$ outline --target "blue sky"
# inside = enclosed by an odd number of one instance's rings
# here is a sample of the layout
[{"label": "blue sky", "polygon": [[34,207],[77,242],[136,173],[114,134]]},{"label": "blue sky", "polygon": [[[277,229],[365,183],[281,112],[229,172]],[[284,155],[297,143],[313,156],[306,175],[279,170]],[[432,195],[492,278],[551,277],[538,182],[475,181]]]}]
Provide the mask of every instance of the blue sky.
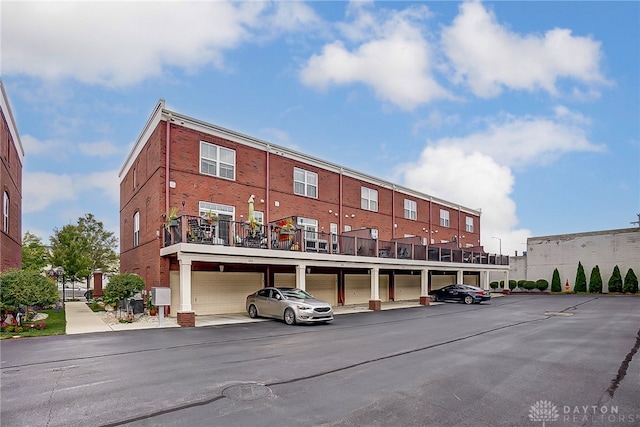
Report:
[{"label": "blue sky", "polygon": [[623,2],[222,2],[5,2],[0,3],[2,48],[0,70],[25,151],[23,178],[23,228],[47,241],[54,230],[90,212],[119,235],[119,169],[159,98],[165,99],[170,109],[473,208],[482,208],[482,244],[492,252],[523,251],[527,237],[631,227],[640,209],[640,2]]}]

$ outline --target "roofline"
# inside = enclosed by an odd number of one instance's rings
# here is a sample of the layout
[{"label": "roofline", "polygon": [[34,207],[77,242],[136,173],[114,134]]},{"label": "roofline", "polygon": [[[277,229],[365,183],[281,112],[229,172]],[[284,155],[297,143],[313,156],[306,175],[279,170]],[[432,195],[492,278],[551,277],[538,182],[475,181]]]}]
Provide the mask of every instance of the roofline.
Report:
[{"label": "roofline", "polygon": [[541,236],[529,237],[528,240],[556,240],[571,237],[578,237],[599,235],[608,234],[618,234],[634,232],[640,232],[640,227],[636,227],[632,228],[616,229],[607,230],[595,231],[561,234],[555,235]]},{"label": "roofline", "polygon": [[0,77],[0,89],[1,93],[0,100],[0,107],[5,113],[5,117],[8,123],[9,130],[11,134],[19,156],[21,161],[24,165],[24,157],[25,153],[20,139],[17,127],[9,102],[8,97],[5,90],[4,85]]},{"label": "roofline", "polygon": [[160,99],[127,158],[119,174],[120,183],[132,165],[133,161],[139,154],[144,144],[160,121],[171,121],[181,126],[219,137],[287,158],[298,161],[363,181],[407,195],[437,203],[454,209],[480,217],[482,209],[473,209],[396,184],[364,173],[284,147],[191,117],[165,108],[165,101]]}]

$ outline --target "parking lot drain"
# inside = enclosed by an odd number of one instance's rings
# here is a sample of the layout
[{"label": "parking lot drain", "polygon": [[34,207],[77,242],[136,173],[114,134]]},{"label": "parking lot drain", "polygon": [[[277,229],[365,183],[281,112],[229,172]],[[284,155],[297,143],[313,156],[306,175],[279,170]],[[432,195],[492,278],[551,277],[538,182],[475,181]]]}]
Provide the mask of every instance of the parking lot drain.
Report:
[{"label": "parking lot drain", "polygon": [[223,395],[228,398],[235,400],[249,401],[263,398],[271,394],[271,390],[266,386],[259,384],[252,383],[250,384],[240,384],[228,387],[223,390]]},{"label": "parking lot drain", "polygon": [[544,313],[546,314],[544,315],[549,316],[568,317],[574,316],[575,313],[559,312],[548,312],[548,311]]}]

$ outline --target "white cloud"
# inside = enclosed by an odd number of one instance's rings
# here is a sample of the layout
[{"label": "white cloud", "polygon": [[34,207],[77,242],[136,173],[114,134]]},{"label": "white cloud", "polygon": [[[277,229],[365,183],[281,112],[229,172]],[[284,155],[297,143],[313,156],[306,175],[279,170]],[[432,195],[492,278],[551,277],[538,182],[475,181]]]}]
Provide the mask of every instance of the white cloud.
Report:
[{"label": "white cloud", "polygon": [[83,175],[77,174],[72,175],[43,172],[31,172],[23,175],[23,210],[24,214],[47,211],[54,203],[75,201],[79,199],[83,193],[100,191],[115,204],[119,204],[119,182],[116,170],[111,170]]},{"label": "white cloud", "polygon": [[522,244],[531,233],[526,229],[519,229],[515,203],[511,196],[515,181],[512,168],[551,162],[564,153],[580,151],[595,151],[604,149],[588,141],[587,133],[590,123],[587,118],[562,106],[557,106],[552,117],[518,117],[508,116],[488,123],[487,128],[465,137],[455,138],[443,138],[429,142],[417,161],[399,166],[397,170],[405,185],[446,200],[454,200],[467,208],[481,209],[481,233],[485,249],[497,253],[501,243],[503,254],[511,254],[524,249]]},{"label": "white cloud", "polygon": [[187,3],[175,2],[3,2],[2,25],[3,49],[1,66],[4,74],[25,74],[45,79],[74,78],[86,83],[119,86],[133,84],[146,78],[161,75],[165,67],[179,67],[191,71],[206,65],[223,67],[223,52],[252,39],[252,30],[270,23],[269,29],[273,32],[297,29],[314,18],[313,12],[306,5],[254,2],[197,1]]},{"label": "white cloud", "polygon": [[497,163],[513,167],[523,167],[533,164],[548,164],[555,160],[563,154],[570,152],[591,151],[603,151],[605,147],[589,142],[588,135],[589,119],[562,106],[556,107],[554,116],[544,117],[532,116],[518,117],[507,115],[491,120],[485,130],[462,138],[444,138],[436,143],[440,145],[461,147],[465,152],[478,151],[493,158]]},{"label": "white cloud", "polygon": [[556,84],[558,79],[569,78],[586,84],[607,83],[599,71],[599,63],[602,55],[600,43],[589,37],[573,36],[570,30],[557,28],[549,30],[543,35],[532,34],[523,36],[515,33],[498,23],[496,17],[479,2],[465,2],[460,7],[460,12],[451,26],[444,28],[442,35],[442,47],[455,69],[455,80],[467,83],[475,95],[485,98],[494,97],[500,94],[504,88],[531,91],[541,89],[553,94],[557,94]]},{"label": "white cloud", "polygon": [[25,154],[28,156],[48,156],[61,151],[66,150],[66,144],[64,141],[57,139],[41,140],[29,134],[25,134],[20,137],[23,146],[25,150]]},{"label": "white cloud", "polygon": [[127,153],[126,149],[115,144],[109,142],[103,141],[98,142],[86,143],[78,144],[78,148],[79,152],[86,156],[97,157],[105,157],[123,155]]},{"label": "white cloud", "polygon": [[331,85],[342,85],[362,83],[372,88],[379,98],[407,110],[435,99],[450,98],[449,94],[440,86],[431,75],[431,68],[434,66],[430,47],[419,23],[427,15],[426,8],[410,8],[404,11],[391,13],[380,20],[358,8],[352,8],[356,16],[352,27],[342,23],[340,27],[347,38],[353,40],[366,40],[351,50],[341,41],[335,41],[324,46],[321,53],[312,56],[302,68],[300,74],[301,81],[306,85],[322,90]]}]

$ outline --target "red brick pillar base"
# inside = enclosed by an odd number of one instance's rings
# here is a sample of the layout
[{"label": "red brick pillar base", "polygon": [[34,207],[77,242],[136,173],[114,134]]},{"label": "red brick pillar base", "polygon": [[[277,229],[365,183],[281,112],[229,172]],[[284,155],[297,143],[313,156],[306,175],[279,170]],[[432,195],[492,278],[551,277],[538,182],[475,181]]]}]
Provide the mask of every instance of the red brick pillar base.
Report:
[{"label": "red brick pillar base", "polygon": [[177,322],[179,326],[184,327],[195,327],[195,312],[178,312],[177,315]]},{"label": "red brick pillar base", "polygon": [[420,296],[420,305],[428,306],[430,303],[430,297],[428,296]]},{"label": "red brick pillar base", "polygon": [[94,282],[93,297],[95,298],[99,298],[103,297],[103,287],[102,289],[103,281],[102,283],[103,276],[102,272],[94,272]]},{"label": "red brick pillar base", "polygon": [[381,300],[369,300],[369,310],[380,311],[381,309]]},{"label": "red brick pillar base", "polygon": [[508,289],[503,289],[502,293],[506,295],[508,295],[512,292]]}]

